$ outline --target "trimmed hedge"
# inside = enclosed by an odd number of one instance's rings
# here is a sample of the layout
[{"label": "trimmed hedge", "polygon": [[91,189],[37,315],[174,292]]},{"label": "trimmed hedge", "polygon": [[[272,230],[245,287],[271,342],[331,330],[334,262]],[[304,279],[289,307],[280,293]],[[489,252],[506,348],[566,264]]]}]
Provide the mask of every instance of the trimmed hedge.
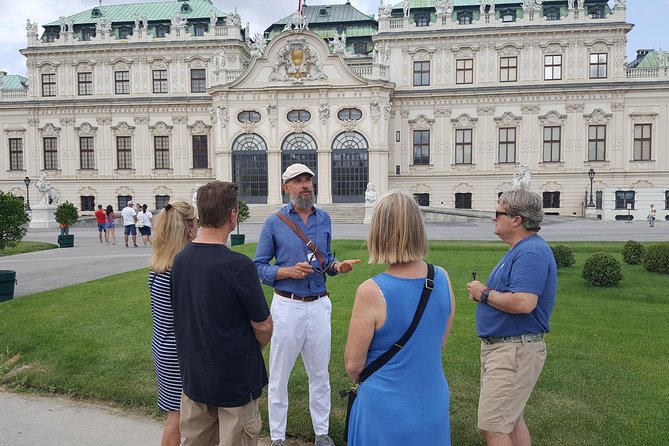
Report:
[{"label": "trimmed hedge", "polygon": [[649,246],[646,250],[643,260],[643,265],[647,271],[660,273],[669,274],[669,243],[658,243]]},{"label": "trimmed hedge", "polygon": [[623,278],[621,270],[621,266],[619,261],[609,254],[601,252],[598,252],[589,257],[585,262],[581,276],[590,286],[603,287],[609,287],[617,285],[619,281]]},{"label": "trimmed hedge", "polygon": [[559,245],[550,246],[554,256],[558,268],[571,267],[575,262],[575,260],[573,252],[571,248],[565,245]]},{"label": "trimmed hedge", "polygon": [[624,262],[630,265],[636,265],[641,263],[644,257],[645,251],[644,246],[637,242],[632,240],[627,241],[623,247],[622,253],[622,257]]}]

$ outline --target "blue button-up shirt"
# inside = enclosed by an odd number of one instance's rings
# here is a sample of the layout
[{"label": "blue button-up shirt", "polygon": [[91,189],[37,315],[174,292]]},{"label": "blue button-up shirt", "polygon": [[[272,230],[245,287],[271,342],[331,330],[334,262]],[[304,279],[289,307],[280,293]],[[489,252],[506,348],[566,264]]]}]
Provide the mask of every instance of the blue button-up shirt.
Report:
[{"label": "blue button-up shirt", "polygon": [[[272,214],[266,220],[260,235],[254,260],[259,276],[263,283],[276,289],[300,296],[310,296],[324,293],[326,289],[326,275],[316,270],[302,279],[294,279],[290,278],[279,280],[275,279],[279,267],[291,267],[300,262],[310,262],[315,269],[323,269],[312,252],[294,231],[276,215]],[[334,260],[334,256],[331,250],[331,220],[328,213],[315,207],[308,217],[306,226],[302,219],[289,203],[278,211],[288,216],[303,232],[307,238],[315,243],[326,262],[326,267],[330,266]],[[332,268],[328,268],[328,274],[334,275]],[[272,258],[276,261],[271,264]]]}]

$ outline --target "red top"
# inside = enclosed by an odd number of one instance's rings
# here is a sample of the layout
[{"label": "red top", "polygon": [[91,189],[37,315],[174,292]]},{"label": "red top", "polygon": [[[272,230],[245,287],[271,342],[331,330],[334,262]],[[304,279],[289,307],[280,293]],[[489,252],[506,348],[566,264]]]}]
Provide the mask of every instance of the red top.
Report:
[{"label": "red top", "polygon": [[96,221],[99,223],[103,223],[104,224],[107,222],[105,210],[99,209],[95,212]]}]

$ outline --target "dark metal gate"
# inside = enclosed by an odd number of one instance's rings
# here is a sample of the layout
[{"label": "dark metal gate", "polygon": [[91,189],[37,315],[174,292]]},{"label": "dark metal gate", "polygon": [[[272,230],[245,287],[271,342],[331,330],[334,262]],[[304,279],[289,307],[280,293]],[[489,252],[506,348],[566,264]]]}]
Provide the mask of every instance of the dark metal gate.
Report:
[{"label": "dark metal gate", "polygon": [[364,136],[360,132],[342,132],[336,136],[332,144],[331,160],[332,198],[334,203],[364,203],[364,196],[369,178],[368,153],[368,144]]}]

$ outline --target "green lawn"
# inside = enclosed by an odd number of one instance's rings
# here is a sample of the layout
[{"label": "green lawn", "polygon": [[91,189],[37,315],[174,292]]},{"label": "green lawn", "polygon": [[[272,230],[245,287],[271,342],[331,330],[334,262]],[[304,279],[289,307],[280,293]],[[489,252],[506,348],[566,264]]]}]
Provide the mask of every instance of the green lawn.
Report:
[{"label": "green lawn", "polygon": [[[565,243],[573,248],[577,264],[559,272],[559,291],[548,340],[549,355],[544,372],[525,413],[536,445],[666,445],[666,428],[669,417],[669,373],[667,369],[669,338],[668,276],[648,273],[640,266],[623,265],[624,278],[617,288],[589,288],[579,276],[585,259],[594,251],[606,251],[619,258],[623,243]],[[19,390],[62,393],[82,398],[103,400],[156,415],[154,374],[150,349],[151,323],[146,269],[0,303],[0,383]],[[476,268],[482,281],[507,248],[500,242],[432,242],[428,260],[449,270],[455,291],[457,312],[450,341],[442,359],[451,390],[451,417],[454,445],[483,445],[475,425],[479,383],[479,343],[474,330],[474,304],[466,298],[465,284]],[[335,393],[349,386],[342,359],[350,312],[356,287],[361,281],[382,270],[382,266],[362,264],[353,273],[332,279],[329,284],[333,302],[333,344],[330,370],[333,394],[331,433],[335,439],[341,438],[345,404]],[[289,435],[307,439],[312,437],[308,408],[307,378],[299,359],[290,384]],[[363,241],[343,241],[333,244],[339,258],[367,258]],[[237,249],[251,256],[256,245],[243,245]],[[266,428],[266,400],[262,404]]]},{"label": "green lawn", "polygon": [[0,251],[0,257],[12,255],[32,252],[50,249],[58,248],[57,244],[42,242],[20,241],[15,247],[11,248],[7,248],[4,250]]}]

